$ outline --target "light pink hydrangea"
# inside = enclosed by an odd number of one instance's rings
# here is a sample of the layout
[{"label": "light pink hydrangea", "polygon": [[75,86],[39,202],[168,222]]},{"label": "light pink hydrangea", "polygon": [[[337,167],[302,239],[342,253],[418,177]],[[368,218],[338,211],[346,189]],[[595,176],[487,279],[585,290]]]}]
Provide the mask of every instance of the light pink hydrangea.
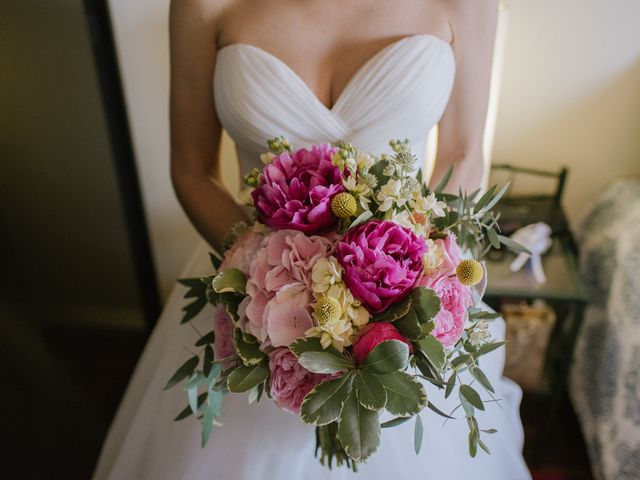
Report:
[{"label": "light pink hydrangea", "polygon": [[248,296],[240,305],[241,327],[256,337],[259,341],[275,347],[287,346],[297,338],[304,336],[304,332],[313,326],[311,303],[312,303],[311,274],[313,266],[318,259],[327,257],[333,246],[333,242],[325,237],[315,236],[308,237],[304,233],[294,230],[280,230],[270,233],[265,237],[250,264],[249,277],[246,288]]},{"label": "light pink hydrangea", "polygon": [[235,268],[241,271],[247,276],[249,272],[250,263],[255,253],[264,237],[265,233],[264,227],[260,228],[252,226],[242,235],[236,240],[232,246],[225,252],[223,261],[220,267],[221,271],[232,268]]},{"label": "light pink hydrangea", "polygon": [[463,332],[468,316],[468,310],[472,305],[472,295],[470,287],[462,285],[455,276],[443,276],[436,277],[425,277],[421,280],[420,285],[429,288],[433,289],[440,299],[441,303],[441,309],[434,319],[435,323],[435,328],[432,334],[446,348],[452,347],[460,338]]},{"label": "light pink hydrangea", "polygon": [[305,396],[318,384],[334,376],[330,375],[318,374],[310,372],[302,367],[298,362],[297,357],[287,348],[277,348],[270,353],[269,358],[269,365],[271,373],[270,382],[270,390],[271,396],[276,404],[281,408],[297,415],[300,413],[300,407]]}]

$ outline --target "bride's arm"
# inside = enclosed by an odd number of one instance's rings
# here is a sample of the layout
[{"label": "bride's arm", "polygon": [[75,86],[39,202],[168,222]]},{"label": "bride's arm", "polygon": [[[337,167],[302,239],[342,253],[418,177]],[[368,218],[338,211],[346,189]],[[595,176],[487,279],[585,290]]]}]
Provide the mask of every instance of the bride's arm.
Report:
[{"label": "bride's arm", "polygon": [[484,164],[482,148],[485,124],[488,107],[491,72],[498,13],[499,0],[449,0],[450,25],[453,33],[453,46],[456,63],[456,74],[450,100],[438,126],[438,146],[437,157],[430,183],[432,187],[437,185],[450,166],[454,165],[454,173],[446,191],[457,194],[459,185],[463,191],[471,192],[480,186]]},{"label": "bride's arm", "polygon": [[220,2],[192,0],[171,0],[169,28],[170,34],[170,109],[171,151],[171,180],[178,199],[191,222],[206,241],[214,247],[218,248],[224,236],[233,223],[246,218],[241,209],[221,183],[219,151],[221,135],[221,125],[215,113],[212,83],[216,54],[216,20],[220,14]]}]

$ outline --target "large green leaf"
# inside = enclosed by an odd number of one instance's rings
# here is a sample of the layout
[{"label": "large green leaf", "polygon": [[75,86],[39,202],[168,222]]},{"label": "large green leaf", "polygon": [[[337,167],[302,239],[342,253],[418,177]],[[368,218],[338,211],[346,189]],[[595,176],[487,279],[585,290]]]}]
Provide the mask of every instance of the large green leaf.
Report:
[{"label": "large green leaf", "polygon": [[339,419],[344,402],[352,389],[352,383],[353,373],[349,372],[339,378],[321,383],[305,396],[301,406],[301,418],[305,423],[317,425],[326,425]]},{"label": "large green leaf", "polygon": [[381,424],[381,428],[389,428],[397,426],[404,423],[408,421],[412,417],[397,417],[393,419],[388,421]]},{"label": "large green leaf", "polygon": [[270,371],[266,361],[263,361],[254,366],[240,366],[232,371],[228,378],[228,390],[234,393],[241,393],[249,390],[263,381],[268,377]]},{"label": "large green leaf", "polygon": [[178,383],[184,379],[192,375],[198,365],[199,361],[198,357],[194,355],[182,364],[170,379],[167,383],[164,388],[165,390],[170,388]]},{"label": "large green leaf", "polygon": [[416,345],[434,367],[440,372],[443,370],[446,357],[444,349],[441,343],[433,336],[429,335],[416,342]]},{"label": "large green leaf", "polygon": [[427,396],[422,384],[416,380],[411,375],[400,371],[378,377],[382,383],[387,393],[387,401],[385,407],[391,414],[404,417],[415,415],[427,405]]},{"label": "large green leaf", "polygon": [[399,370],[404,369],[407,364],[409,356],[409,348],[404,342],[397,340],[387,340],[377,345],[374,349],[369,352],[362,365],[363,368],[379,374],[385,374],[395,372]]},{"label": "large green leaf", "polygon": [[[245,366],[253,366],[259,363],[265,358],[265,354],[260,350],[257,341],[246,341],[248,340],[243,332],[238,328],[234,328],[234,343],[237,353],[241,358]],[[255,340],[254,336],[252,338],[251,339]]]},{"label": "large green leaf", "polygon": [[247,279],[245,274],[239,270],[234,268],[230,268],[221,272],[213,279],[212,286],[217,293],[236,293],[245,294],[245,291]]},{"label": "large green leaf", "polygon": [[416,340],[423,336],[421,325],[418,320],[417,314],[413,308],[410,308],[406,315],[401,318],[396,320],[394,324],[402,334],[404,336],[410,340]]},{"label": "large green leaf", "polygon": [[359,401],[357,391],[353,390],[345,402],[341,412],[338,428],[338,436],[341,444],[348,455],[354,460],[359,462],[365,460],[376,451],[380,442],[380,426],[378,414],[376,412],[363,407]]},{"label": "large green leaf", "polygon": [[418,317],[419,322],[422,323],[428,322],[436,316],[440,310],[441,306],[440,300],[436,293],[431,289],[423,287],[420,287],[413,290],[411,294],[412,300],[412,306]]},{"label": "large green leaf", "polygon": [[379,411],[383,409],[386,403],[386,392],[381,382],[375,374],[362,370],[355,371],[354,386],[358,393],[358,397],[361,405],[373,411]]},{"label": "large green leaf", "polygon": [[412,301],[411,296],[407,296],[404,300],[399,303],[393,305],[383,312],[378,314],[374,317],[374,321],[381,321],[392,322],[405,316],[410,310]]},{"label": "large green leaf", "polygon": [[460,386],[460,395],[466,399],[469,403],[480,410],[484,410],[484,405],[478,392],[469,385],[464,384]]},{"label": "large green leaf", "polygon": [[300,355],[299,362],[305,369],[311,372],[322,374],[333,374],[345,371],[353,367],[353,362],[349,359],[341,355],[337,355],[327,352],[305,352]]}]

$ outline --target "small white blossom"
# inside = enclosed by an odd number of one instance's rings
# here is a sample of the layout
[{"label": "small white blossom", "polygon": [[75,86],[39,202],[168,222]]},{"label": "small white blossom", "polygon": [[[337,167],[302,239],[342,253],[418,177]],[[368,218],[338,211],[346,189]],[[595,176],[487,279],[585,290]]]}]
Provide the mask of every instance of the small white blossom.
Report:
[{"label": "small white blossom", "polygon": [[408,192],[403,192],[402,187],[402,180],[390,179],[380,190],[376,198],[380,203],[379,211],[386,212],[389,210],[395,205],[402,208],[408,200],[406,193]]},{"label": "small white blossom", "polygon": [[489,331],[489,327],[488,322],[482,320],[478,321],[474,328],[469,335],[469,340],[472,346],[477,347],[487,343],[491,340],[491,335]]},{"label": "small white blossom", "polygon": [[357,167],[359,171],[366,171],[370,169],[374,164],[374,160],[369,153],[359,153],[356,159]]},{"label": "small white blossom", "polygon": [[350,322],[343,320],[338,320],[338,321],[327,323],[314,327],[313,327],[305,332],[305,337],[319,337],[321,345],[325,349],[332,346],[341,352],[348,346],[352,345],[353,328]]},{"label": "small white blossom", "polygon": [[274,153],[271,152],[267,152],[260,155],[260,157],[261,161],[265,164],[270,164],[272,161],[276,156]]},{"label": "small white blossom", "polygon": [[335,257],[331,256],[330,257],[319,259],[314,265],[312,271],[312,289],[314,293],[325,293],[333,286],[342,282],[342,268]]},{"label": "small white blossom", "polygon": [[439,247],[432,239],[427,239],[426,243],[427,245],[427,253],[424,254],[423,259],[423,267],[425,275],[430,275],[436,272],[444,260],[444,254],[443,249]]},{"label": "small white blossom", "polygon": [[240,203],[244,205],[252,205],[253,201],[252,196],[253,188],[247,188],[240,190],[237,195],[237,198]]},{"label": "small white blossom", "polygon": [[426,198],[419,194],[419,197],[414,197],[411,204],[412,208],[423,213],[430,212],[433,216],[437,217],[441,217],[445,216],[445,209],[447,208],[447,204],[445,202],[437,200],[435,193],[431,192]]}]

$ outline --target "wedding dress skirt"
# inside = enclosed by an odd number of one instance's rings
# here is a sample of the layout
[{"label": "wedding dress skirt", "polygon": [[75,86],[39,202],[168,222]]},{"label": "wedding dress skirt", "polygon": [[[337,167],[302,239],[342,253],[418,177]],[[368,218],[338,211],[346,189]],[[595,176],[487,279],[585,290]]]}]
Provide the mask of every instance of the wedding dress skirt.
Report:
[{"label": "wedding dress skirt", "polygon": [[[380,449],[354,473],[344,467],[330,470],[314,458],[315,440],[314,427],[278,407],[266,396],[257,404],[248,405],[247,395],[228,394],[223,397],[221,427],[215,427],[207,447],[200,448],[200,423],[193,416],[175,423],[172,419],[187,405],[186,394],[177,387],[163,392],[163,386],[189,354],[185,351],[199,336],[189,325],[180,325],[185,287],[176,283],[132,377],[104,445],[94,476],[94,480],[152,480],[347,479],[426,479],[523,480],[531,478],[522,457],[523,431],[519,415],[521,391],[517,385],[502,376],[505,349],[498,349],[481,358],[481,366],[495,388],[500,403],[487,402],[485,411],[477,411],[477,419],[481,429],[496,428],[498,433],[481,435],[492,455],[479,451],[475,459],[468,456],[468,425],[460,408],[454,415],[457,419],[447,421],[429,410],[423,411],[424,438],[420,455],[414,454],[412,421],[382,431]],[[217,113],[225,129],[235,141],[243,174],[260,165],[259,156],[265,149],[265,140],[283,134],[297,147],[340,139],[352,142],[364,150],[377,153],[389,150],[388,140],[408,138],[420,160],[424,159],[427,133],[440,118],[450,97],[456,64],[451,46],[439,37],[419,34],[405,37],[386,46],[359,69],[331,109],[323,105],[292,69],[270,53],[251,45],[233,44],[218,51],[213,84]],[[209,273],[208,245],[203,240],[179,277],[195,277]],[[442,391],[426,382],[427,397],[442,411],[449,413],[459,404],[455,393],[445,400]],[[213,323],[213,307],[209,304],[192,322],[199,332],[209,331]],[[505,324],[501,318],[489,323],[494,340],[504,340]],[[463,381],[472,382],[465,371]]]}]

